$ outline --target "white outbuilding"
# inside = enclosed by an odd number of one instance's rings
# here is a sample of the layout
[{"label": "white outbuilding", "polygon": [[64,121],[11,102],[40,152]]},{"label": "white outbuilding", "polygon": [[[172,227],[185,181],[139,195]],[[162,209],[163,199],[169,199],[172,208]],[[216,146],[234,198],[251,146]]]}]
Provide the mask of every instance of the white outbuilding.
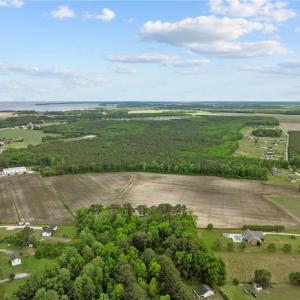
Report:
[{"label": "white outbuilding", "polygon": [[3,169],[2,174],[6,176],[22,174],[26,174],[27,172],[27,171],[26,167],[15,167],[11,168],[7,168]]},{"label": "white outbuilding", "polygon": [[11,262],[11,265],[14,266],[21,265],[22,263],[22,261],[20,255],[15,253],[15,255],[14,253],[11,257],[11,261],[10,259]]}]

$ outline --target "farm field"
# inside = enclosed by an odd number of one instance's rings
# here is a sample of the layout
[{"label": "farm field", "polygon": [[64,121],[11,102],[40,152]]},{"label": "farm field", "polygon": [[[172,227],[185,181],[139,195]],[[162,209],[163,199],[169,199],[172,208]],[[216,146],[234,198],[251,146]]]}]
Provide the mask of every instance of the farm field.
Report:
[{"label": "farm field", "polygon": [[298,123],[281,123],[280,125],[287,131],[300,131],[300,122]]},{"label": "farm field", "polygon": [[16,116],[16,114],[12,112],[0,112],[0,120],[2,120],[12,117]]},{"label": "farm field", "polygon": [[17,148],[24,148],[28,146],[29,145],[37,145],[41,143],[44,136],[48,136],[51,134],[46,134],[42,132],[44,131],[38,130],[17,129],[1,129],[0,132],[0,138],[12,139],[23,139],[23,141],[21,142],[13,142],[9,144],[8,143],[8,147]]},{"label": "farm field", "polygon": [[272,159],[283,160],[285,159],[285,154],[287,139],[286,135],[282,134],[281,141],[278,145],[274,145],[275,138],[269,137],[255,137],[252,135],[252,131],[254,128],[248,126],[243,128],[240,132],[243,134],[243,138],[239,142],[239,146],[235,153],[238,155],[242,155],[250,157],[263,158],[266,152],[268,147],[273,147],[273,154]]},{"label": "farm field", "polygon": [[108,205],[114,203],[119,204],[130,203],[134,206],[143,205],[151,206],[161,203],[184,204],[194,211],[198,218],[198,226],[205,227],[209,223],[213,223],[215,227],[228,228],[238,228],[245,224],[281,224],[289,228],[300,228],[299,220],[293,218],[271,202],[265,199],[264,195],[278,194],[283,195],[298,195],[297,187],[283,186],[269,186],[257,181],[225,179],[214,177],[187,176],[173,175],[164,175],[148,173],[109,173],[105,174],[91,174],[50,177],[44,179],[48,186],[52,186],[57,194],[73,212],[81,207],[87,207],[94,203]]},{"label": "farm field", "polygon": [[[287,285],[273,285],[273,286],[257,294],[257,299],[266,300],[291,300],[300,298],[300,288],[295,286]],[[255,299],[251,296],[246,295],[243,291],[245,289],[251,289],[253,286],[246,284],[240,284],[239,286],[235,286],[230,284],[226,284],[222,289],[227,293],[231,300],[246,300]]]},{"label": "farm field", "polygon": [[285,196],[279,197],[275,197],[275,196],[271,199],[288,210],[293,214],[300,218],[300,196],[292,197],[283,197]]},{"label": "farm field", "polygon": [[16,222],[17,220],[22,218],[30,223],[40,224],[59,223],[57,224],[71,223],[72,219],[71,215],[57,199],[56,195],[46,186],[42,178],[37,175],[19,175],[21,176],[7,177],[0,177],[1,196],[0,201],[1,208],[0,215],[1,222]]}]

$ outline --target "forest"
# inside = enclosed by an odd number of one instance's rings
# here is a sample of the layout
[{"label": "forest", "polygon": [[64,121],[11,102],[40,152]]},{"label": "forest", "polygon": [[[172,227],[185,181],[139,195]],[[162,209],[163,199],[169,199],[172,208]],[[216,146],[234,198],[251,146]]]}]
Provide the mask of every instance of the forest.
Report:
[{"label": "forest", "polygon": [[[43,128],[43,132],[59,134],[54,140],[35,146],[30,146],[26,149],[8,149],[0,157],[0,167],[24,165],[33,166],[44,176],[58,175],[74,173],[114,171],[144,171],[181,174],[201,174],[240,178],[266,179],[268,170],[274,166],[287,167],[287,163],[283,161],[269,161],[258,159],[252,159],[232,155],[238,146],[238,141],[241,137],[240,130],[247,123],[275,123],[273,118],[221,117],[203,116],[169,120],[93,120],[87,119],[54,125]],[[87,135],[95,135],[94,139],[74,139]]]},{"label": "forest", "polygon": [[290,162],[293,166],[298,167],[300,167],[300,132],[298,131],[290,131],[289,134],[290,138],[289,139],[289,156]]},{"label": "forest", "polygon": [[278,128],[274,129],[266,128],[259,128],[254,130],[253,129],[252,133],[254,136],[261,137],[274,137],[276,138],[281,136],[282,134],[282,130]]},{"label": "forest", "polygon": [[[22,300],[56,300],[60,299],[81,300],[91,300],[95,299],[106,300],[126,299],[139,300],[149,299],[166,300],[193,300],[192,288],[188,283],[194,282],[208,284],[215,288],[224,283],[226,273],[224,262],[208,251],[198,236],[194,217],[186,207],[181,205],[172,206],[168,204],[161,204],[156,207],[139,206],[135,211],[129,204],[122,206],[113,205],[107,208],[97,205],[79,210],[76,216],[76,224],[80,237],[70,245],[64,247],[62,254],[44,268],[33,273],[27,281],[16,293],[15,299]],[[41,250],[39,256],[44,256]]]}]

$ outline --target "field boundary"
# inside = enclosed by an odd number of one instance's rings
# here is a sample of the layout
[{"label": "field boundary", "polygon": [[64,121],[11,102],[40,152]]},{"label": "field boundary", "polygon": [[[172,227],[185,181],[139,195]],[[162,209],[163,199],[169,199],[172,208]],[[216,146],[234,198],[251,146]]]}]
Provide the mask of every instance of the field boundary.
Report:
[{"label": "field boundary", "polygon": [[277,197],[274,195],[272,196],[264,195],[264,197],[266,200],[270,202],[275,206],[279,208],[285,212],[287,214],[295,221],[296,221],[296,224],[297,222],[300,229],[300,220],[297,216],[292,213],[286,208],[282,206],[276,202],[272,200],[272,197]]},{"label": "field boundary", "polygon": [[286,143],[286,148],[285,152],[287,153],[285,153],[286,159],[287,162],[289,158],[288,156],[289,144],[289,133],[280,125],[281,130],[285,133],[283,134],[286,134],[287,138]]}]

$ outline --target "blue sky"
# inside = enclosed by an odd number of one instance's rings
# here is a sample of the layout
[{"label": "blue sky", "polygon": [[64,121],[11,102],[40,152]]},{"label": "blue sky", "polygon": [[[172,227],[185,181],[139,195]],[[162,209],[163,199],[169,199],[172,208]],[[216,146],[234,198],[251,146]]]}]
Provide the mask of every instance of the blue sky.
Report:
[{"label": "blue sky", "polygon": [[300,1],[248,0],[169,1],[44,1],[0,0],[0,101],[94,101],[127,100],[161,101],[254,100],[300,100]]}]

